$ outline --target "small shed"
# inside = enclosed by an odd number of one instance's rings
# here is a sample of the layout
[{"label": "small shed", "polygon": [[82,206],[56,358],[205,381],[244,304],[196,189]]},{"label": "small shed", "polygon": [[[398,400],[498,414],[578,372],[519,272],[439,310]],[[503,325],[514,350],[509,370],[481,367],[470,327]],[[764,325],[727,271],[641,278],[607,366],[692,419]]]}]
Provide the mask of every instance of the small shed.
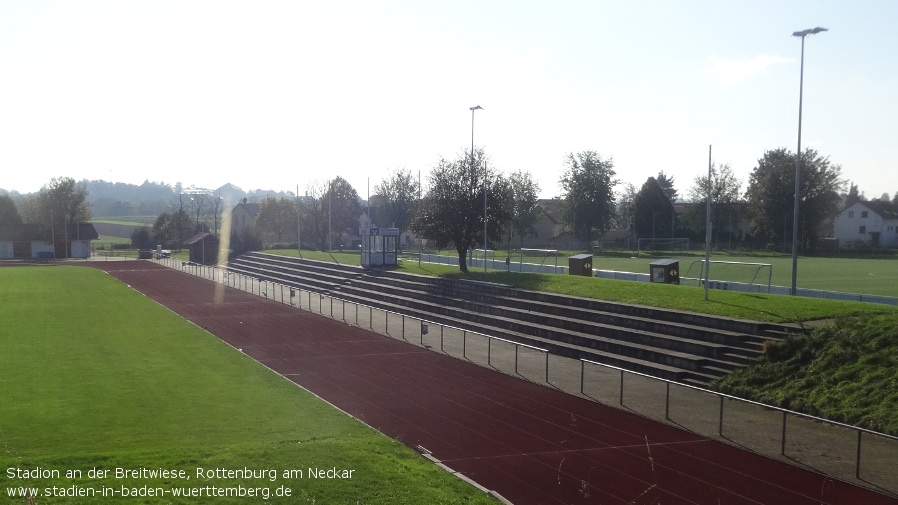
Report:
[{"label": "small shed", "polygon": [[189,248],[189,259],[191,262],[209,265],[217,264],[219,245],[219,239],[210,233],[206,232],[201,232],[186,240],[185,243]]},{"label": "small shed", "polygon": [[373,225],[365,229],[360,229],[360,235],[362,240],[361,249],[361,256],[360,260],[361,266],[365,268],[383,266],[396,266],[398,263],[397,248],[400,230],[396,228],[379,228]]},{"label": "small shed", "polygon": [[587,276],[592,277],[593,275],[592,265],[593,255],[589,254],[577,254],[569,257],[569,275]]},{"label": "small shed", "polygon": [[679,267],[679,261],[674,259],[662,259],[654,262],[650,263],[650,278],[651,282],[659,283],[680,284]]},{"label": "small shed", "polygon": [[69,258],[89,258],[91,255],[91,246],[90,241],[99,239],[99,235],[92,223],[78,223],[70,226],[66,236],[70,239],[69,246]]}]

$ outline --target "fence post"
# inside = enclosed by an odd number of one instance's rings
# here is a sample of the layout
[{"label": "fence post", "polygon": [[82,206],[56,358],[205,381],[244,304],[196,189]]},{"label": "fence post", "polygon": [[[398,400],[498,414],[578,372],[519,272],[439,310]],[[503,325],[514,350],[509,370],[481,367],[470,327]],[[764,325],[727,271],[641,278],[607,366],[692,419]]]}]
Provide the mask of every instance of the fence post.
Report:
[{"label": "fence post", "polygon": [[669,414],[670,396],[670,382],[666,382],[666,392],[665,413],[665,418],[666,420],[670,420]]},{"label": "fence post", "polygon": [[545,379],[547,384],[550,384],[549,377],[549,352],[545,350]]},{"label": "fence post", "polygon": [[624,372],[622,368],[620,371],[620,397],[619,402],[621,406],[623,406],[624,390]]},{"label": "fence post", "polygon": [[488,365],[492,366],[491,365],[491,346],[492,338],[487,337],[488,343]]},{"label": "fence post", "polygon": [[584,386],[585,363],[583,360],[582,360],[579,362],[581,363],[580,380],[581,384],[580,385],[580,390],[581,394],[585,395]]},{"label": "fence post", "polygon": [[463,330],[463,357],[466,358],[466,330]]},{"label": "fence post", "polygon": [[515,345],[515,350],[514,369],[515,373],[518,374],[518,350],[520,346],[516,344]]},{"label": "fence post", "polygon": [[860,480],[861,451],[861,444],[862,436],[863,432],[861,430],[857,430],[858,435],[857,440],[856,468],[856,473],[855,477]]},{"label": "fence post", "polygon": [[440,327],[440,351],[445,353],[443,343],[444,325],[441,324]]},{"label": "fence post", "polygon": [[721,396],[719,396],[720,400],[719,415],[719,419],[718,436],[722,436],[723,421],[724,411],[724,398],[721,394]]},{"label": "fence post", "polygon": [[782,432],[781,445],[781,455],[785,455],[786,437],[786,433],[787,413],[783,410]]}]

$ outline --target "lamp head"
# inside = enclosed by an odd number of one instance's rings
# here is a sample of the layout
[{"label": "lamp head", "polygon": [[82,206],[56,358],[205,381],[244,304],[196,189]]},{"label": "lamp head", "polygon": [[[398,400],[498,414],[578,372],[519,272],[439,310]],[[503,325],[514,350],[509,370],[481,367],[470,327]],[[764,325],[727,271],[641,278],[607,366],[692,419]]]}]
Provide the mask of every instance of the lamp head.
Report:
[{"label": "lamp head", "polygon": [[828,31],[828,28],[818,27],[813,28],[800,31],[793,32],[792,36],[800,37],[804,37],[808,35],[816,34],[824,31]]},{"label": "lamp head", "polygon": [[478,105],[476,106],[468,108],[472,111],[476,110],[480,110],[484,109],[480,106]]}]

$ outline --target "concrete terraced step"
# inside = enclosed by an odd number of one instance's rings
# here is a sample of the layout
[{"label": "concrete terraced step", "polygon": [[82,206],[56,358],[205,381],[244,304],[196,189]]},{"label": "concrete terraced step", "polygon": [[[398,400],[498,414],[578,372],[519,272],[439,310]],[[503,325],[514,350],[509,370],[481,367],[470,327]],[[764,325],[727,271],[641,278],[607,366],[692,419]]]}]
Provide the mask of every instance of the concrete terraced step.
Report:
[{"label": "concrete terraced step", "polygon": [[[628,305],[589,299],[521,290],[495,284],[421,276],[380,270],[363,270],[359,267],[260,253],[250,253],[228,263],[230,270],[255,277],[325,294],[399,313],[548,349],[554,354],[587,359],[673,380],[701,384],[749,363],[759,355],[764,340],[779,337],[794,329],[784,325],[773,325]],[[677,313],[684,321],[676,320]]]}]

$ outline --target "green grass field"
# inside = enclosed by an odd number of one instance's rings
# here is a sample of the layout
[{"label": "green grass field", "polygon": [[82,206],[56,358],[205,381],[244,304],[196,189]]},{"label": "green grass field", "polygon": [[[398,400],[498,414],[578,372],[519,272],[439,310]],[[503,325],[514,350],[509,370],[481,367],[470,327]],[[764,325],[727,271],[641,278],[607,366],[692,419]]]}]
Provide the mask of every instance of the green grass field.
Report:
[{"label": "green grass field", "polygon": [[[879,259],[849,258],[800,257],[798,265],[798,287],[802,288],[841,292],[898,297],[898,258]],[[755,256],[737,256],[726,254],[713,254],[711,260],[718,261],[753,263],[764,263],[772,265],[771,270],[745,266],[734,266],[711,263],[712,278],[740,282],[751,282],[753,276],[758,273],[754,283],[766,285],[769,271],[772,285],[791,286],[791,257],[778,254]],[[595,255],[592,266],[597,269],[649,274],[649,263],[659,259],[643,255],[638,258]],[[703,260],[703,256],[669,256],[680,261],[681,276],[700,277],[701,267],[696,261]],[[340,264],[359,265],[359,255],[354,253],[343,253],[333,252],[333,256]],[[327,252],[303,251],[303,257],[323,261],[334,261]],[[555,257],[531,256],[523,261],[541,264],[556,265]],[[567,267],[567,253],[559,253],[557,265]],[[296,250],[277,250],[267,252],[296,256]],[[437,254],[456,255],[455,251],[437,251]],[[496,259],[504,259],[504,252],[498,250]],[[418,265],[413,256],[411,262]],[[518,257],[514,257],[512,261],[518,261]]]},{"label": "green grass field", "polygon": [[[802,288],[898,297],[898,259],[799,257],[797,286]],[[711,261],[723,261],[753,263],[766,263],[772,265],[772,285],[791,286],[791,257],[782,255],[758,257],[747,256],[713,255]],[[596,269],[648,273],[648,264],[656,259],[646,257],[630,258],[595,256],[593,263]],[[742,282],[749,282],[756,269],[744,266],[736,267],[711,263],[711,277]],[[681,275],[685,275],[692,266],[690,277],[700,277],[701,266],[693,263],[704,258],[695,256],[683,257],[671,256],[680,261]],[[767,269],[761,269],[755,282],[766,285],[768,276]]]},{"label": "green grass field", "polygon": [[100,218],[92,220],[93,223],[99,223],[120,224],[130,226],[135,226],[139,227],[144,226],[152,226],[157,217],[155,216],[122,216],[124,217],[108,218]]},{"label": "green grass field", "polygon": [[[65,489],[109,488],[199,488],[211,486],[269,489],[272,503],[493,503],[486,496],[443,471],[395,441],[378,434],[101,271],[82,267],[0,267],[0,392],[0,503],[23,503],[22,498],[10,498],[8,490],[22,486],[42,489],[54,486]],[[116,468],[184,470],[189,478],[122,478],[89,476],[92,468],[112,471]],[[197,477],[196,468],[253,469],[277,472],[259,479]],[[309,479],[308,467],[355,469],[352,480]],[[38,496],[34,503],[117,503],[123,499],[104,497],[82,498]],[[135,503],[208,503],[211,499],[166,497],[135,499]],[[60,471],[59,477],[24,479],[15,469],[30,470]],[[215,503],[246,503],[260,499],[244,498],[214,498]],[[284,470],[302,469],[305,479],[283,477]],[[277,490],[290,489],[291,498],[276,498]],[[82,475],[65,476],[68,470],[81,470]]]}]

